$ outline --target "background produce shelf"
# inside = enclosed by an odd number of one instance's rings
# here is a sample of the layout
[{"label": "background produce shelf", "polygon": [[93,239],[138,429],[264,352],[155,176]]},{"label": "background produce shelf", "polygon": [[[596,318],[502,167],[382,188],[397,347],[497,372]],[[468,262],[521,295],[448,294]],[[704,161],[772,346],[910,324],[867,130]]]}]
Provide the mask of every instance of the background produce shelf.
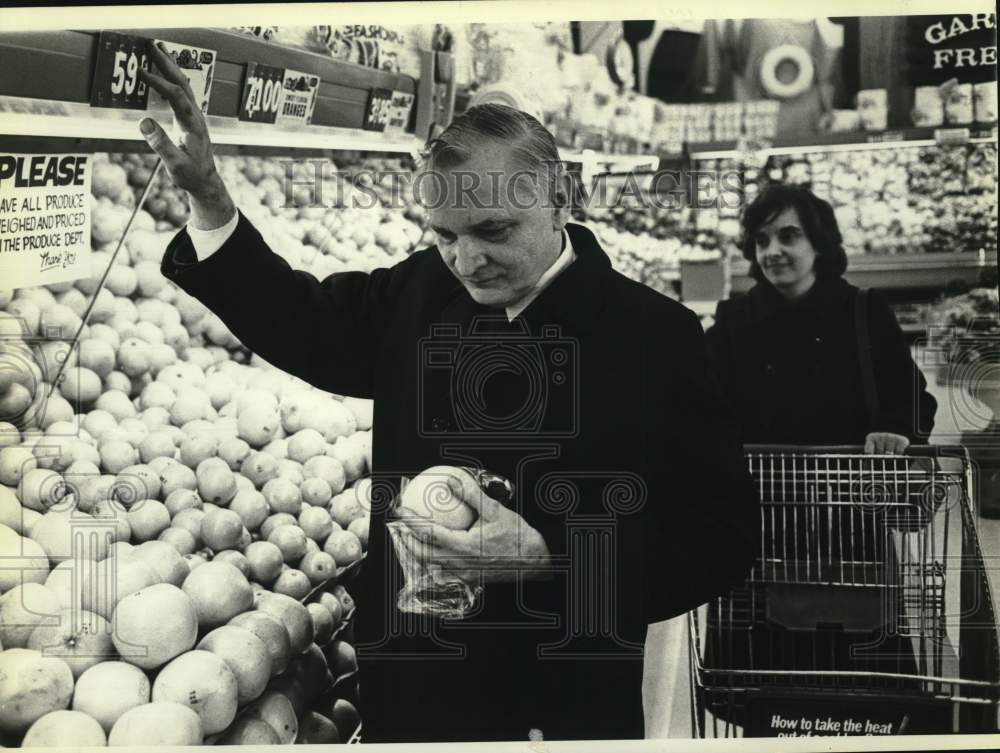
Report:
[{"label": "background produce shelf", "polygon": [[[885,256],[851,256],[845,279],[859,287],[909,289],[942,289],[952,282],[960,282],[971,287],[978,285],[982,271],[997,268],[997,251],[993,250],[988,252],[947,252]],[[732,260],[733,293],[747,292],[755,283],[749,276],[749,263],[742,258]]]},{"label": "background produce shelf", "polygon": [[[959,131],[966,130],[968,143],[988,143],[997,141],[997,126],[950,126],[938,128],[912,128],[879,132],[849,132],[812,134],[807,137],[781,137],[759,142],[764,145],[761,151],[770,154],[790,154],[804,151],[835,150],[839,149],[852,150],[862,149],[925,146],[936,145],[939,137],[954,137]],[[732,140],[712,142],[691,142],[686,146],[691,159],[721,158],[734,156],[738,153],[739,142]]]}]

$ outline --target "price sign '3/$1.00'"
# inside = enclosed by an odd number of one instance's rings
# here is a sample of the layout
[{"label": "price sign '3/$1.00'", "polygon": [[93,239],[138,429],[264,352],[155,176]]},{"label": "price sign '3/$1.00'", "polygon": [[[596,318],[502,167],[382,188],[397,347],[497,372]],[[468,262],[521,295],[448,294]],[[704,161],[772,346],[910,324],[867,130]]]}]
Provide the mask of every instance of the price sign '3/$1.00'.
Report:
[{"label": "price sign '3/$1.00'", "polygon": [[252,62],[247,65],[242,99],[238,117],[242,121],[267,123],[271,124],[275,123],[282,97],[284,69]]}]

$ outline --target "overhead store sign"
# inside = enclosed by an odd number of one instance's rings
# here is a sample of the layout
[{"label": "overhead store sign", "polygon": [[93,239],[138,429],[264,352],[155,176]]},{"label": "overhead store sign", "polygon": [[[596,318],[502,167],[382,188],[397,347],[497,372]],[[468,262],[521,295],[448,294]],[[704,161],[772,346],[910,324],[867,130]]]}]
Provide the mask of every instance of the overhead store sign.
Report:
[{"label": "overhead store sign", "polygon": [[318,76],[294,70],[284,69],[282,87],[275,122],[282,124],[300,124],[307,125],[311,123],[315,107],[319,84],[320,80]]},{"label": "overhead store sign", "polygon": [[995,80],[997,63],[996,16],[991,13],[913,16],[907,19],[908,37],[907,59],[910,85],[939,84],[955,76],[961,81],[972,83]]},{"label": "overhead store sign", "polygon": [[283,98],[284,69],[252,62],[247,65],[238,118],[243,121],[273,124],[276,120],[279,108]]},{"label": "overhead store sign", "polygon": [[[996,44],[976,47],[939,48],[933,50],[933,69],[939,69],[947,65],[954,68],[997,65]],[[936,45],[959,36],[966,36],[975,31],[996,29],[995,16],[991,14],[973,14],[968,22],[964,22],[961,16],[953,16],[949,24],[938,21],[926,27],[924,37],[929,44]]]},{"label": "overhead store sign", "polygon": [[0,277],[5,288],[12,289],[70,281],[92,275],[90,238],[92,154],[18,154],[0,153]]}]

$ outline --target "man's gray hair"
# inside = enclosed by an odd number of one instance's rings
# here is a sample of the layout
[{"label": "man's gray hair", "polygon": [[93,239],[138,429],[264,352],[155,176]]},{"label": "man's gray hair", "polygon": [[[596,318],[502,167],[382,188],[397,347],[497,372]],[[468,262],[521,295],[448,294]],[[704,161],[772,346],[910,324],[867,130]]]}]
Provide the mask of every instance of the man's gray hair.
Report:
[{"label": "man's gray hair", "polygon": [[458,166],[470,159],[485,140],[506,144],[515,166],[523,170],[544,175],[551,188],[563,168],[555,139],[542,123],[528,113],[498,103],[485,103],[470,108],[454,119],[442,133],[427,142],[421,154],[422,170],[447,170]]},{"label": "man's gray hair", "polygon": [[527,113],[508,106],[495,103],[485,103],[468,109],[452,121],[439,136],[427,142],[423,154],[426,161],[431,165],[446,169],[462,163],[469,159],[484,138],[508,144],[512,156],[523,169],[532,170],[540,168],[545,162],[559,162],[558,149],[553,135],[535,118]]}]

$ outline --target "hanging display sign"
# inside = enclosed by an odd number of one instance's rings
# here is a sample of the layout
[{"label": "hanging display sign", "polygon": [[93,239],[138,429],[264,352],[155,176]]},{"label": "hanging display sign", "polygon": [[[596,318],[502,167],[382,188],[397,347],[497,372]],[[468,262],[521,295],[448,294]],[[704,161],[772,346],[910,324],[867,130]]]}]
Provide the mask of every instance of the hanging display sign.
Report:
[{"label": "hanging display sign", "polygon": [[320,80],[318,76],[285,68],[275,123],[283,124],[292,124],[307,125],[311,123],[316,103],[316,99]]},{"label": "hanging display sign", "polygon": [[995,13],[977,13],[928,16],[914,16],[907,18],[909,83],[914,86],[942,83],[953,77],[965,82],[995,81],[997,61],[996,18]]},{"label": "hanging display sign", "polygon": [[385,130],[387,134],[398,135],[402,135],[405,131],[410,119],[410,115],[415,98],[413,94],[394,91],[392,95],[386,122]]},{"label": "hanging display sign", "polygon": [[[215,65],[217,57],[216,51],[162,40],[152,40],[154,44],[161,45],[174,61],[188,80],[192,91],[200,108],[203,113],[207,112]],[[153,91],[154,102],[161,103],[164,107],[168,106],[165,99]]]},{"label": "hanging display sign", "polygon": [[378,131],[385,131],[392,108],[393,90],[378,88],[374,88],[370,90],[363,126],[365,130]]},{"label": "hanging display sign", "polygon": [[138,70],[150,71],[151,66],[147,52],[148,39],[133,35],[102,31],[99,36],[96,62],[92,81],[90,105],[96,107],[121,108],[144,110],[147,106],[149,93],[145,84],[139,79]]},{"label": "hanging display sign", "polygon": [[140,70],[152,71],[148,48],[149,44],[161,44],[187,78],[202,112],[207,112],[217,54],[213,50],[162,40],[150,39],[133,35],[102,31],[99,38],[97,55],[91,89],[91,107],[147,110],[151,96],[155,107],[164,108],[168,107],[165,99],[155,92],[151,93],[138,74]]},{"label": "hanging display sign", "polygon": [[243,121],[273,124],[276,120],[283,95],[284,69],[252,62],[247,65],[238,118]]},{"label": "hanging display sign", "polygon": [[91,183],[93,156],[86,154],[20,154],[0,153],[0,276],[6,289],[46,285],[80,279],[91,275]]}]

